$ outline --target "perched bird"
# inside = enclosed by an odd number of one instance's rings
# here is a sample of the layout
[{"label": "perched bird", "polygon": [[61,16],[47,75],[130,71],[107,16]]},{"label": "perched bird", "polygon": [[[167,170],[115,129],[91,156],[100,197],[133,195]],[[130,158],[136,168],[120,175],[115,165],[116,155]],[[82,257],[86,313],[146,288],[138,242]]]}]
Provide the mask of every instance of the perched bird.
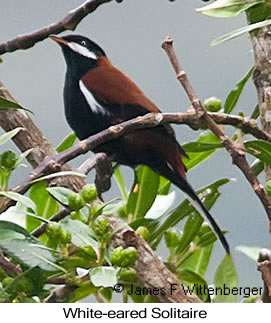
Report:
[{"label": "perched bird", "polygon": [[[84,139],[118,123],[152,112],[161,112],[157,106],[153,103],[131,79],[111,64],[104,51],[101,47],[89,39],[79,35],[70,35],[62,37],[51,35],[51,39],[60,45],[66,61],[67,67],[64,90],[65,115],[68,123],[80,140]],[[137,130],[99,146],[94,152],[106,152],[115,162],[134,168],[139,165],[146,165],[169,180],[190,197],[197,209],[203,212],[213,227],[227,253],[229,253],[229,246],[219,227],[186,179],[186,169],[183,163],[182,159],[186,154],[177,141],[172,127],[168,125],[153,128]]]}]

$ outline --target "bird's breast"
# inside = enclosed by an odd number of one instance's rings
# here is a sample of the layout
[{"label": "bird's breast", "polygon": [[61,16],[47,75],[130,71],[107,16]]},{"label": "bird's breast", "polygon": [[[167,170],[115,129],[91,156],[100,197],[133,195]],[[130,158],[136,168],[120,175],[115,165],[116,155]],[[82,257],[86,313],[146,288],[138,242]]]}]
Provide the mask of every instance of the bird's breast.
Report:
[{"label": "bird's breast", "polygon": [[95,97],[84,85],[82,81],[73,79],[66,75],[66,79],[64,89],[64,97],[65,115],[68,123],[75,133],[80,140],[84,139],[103,130],[107,128],[111,125],[110,118],[103,105],[97,101]]}]

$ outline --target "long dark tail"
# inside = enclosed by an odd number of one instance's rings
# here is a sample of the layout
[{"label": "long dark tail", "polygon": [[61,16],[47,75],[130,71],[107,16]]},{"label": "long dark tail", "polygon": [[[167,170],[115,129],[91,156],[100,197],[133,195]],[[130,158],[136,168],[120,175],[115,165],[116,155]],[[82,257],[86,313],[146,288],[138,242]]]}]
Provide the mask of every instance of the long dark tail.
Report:
[{"label": "long dark tail", "polygon": [[222,244],[225,250],[228,254],[230,253],[230,249],[229,245],[220,228],[215,220],[203,204],[194,190],[184,177],[180,175],[176,172],[168,168],[167,170],[163,169],[164,170],[159,172],[159,173],[167,178],[180,189],[189,197],[191,202],[200,214],[204,213],[204,214],[210,223]]},{"label": "long dark tail", "polygon": [[196,209],[201,213],[203,212],[206,217],[210,223],[218,237],[227,253],[230,253],[230,248],[228,243],[225,237],[217,223],[201,201],[191,186],[186,180],[186,179],[182,178],[182,184],[180,185],[176,183],[174,184],[176,185],[184,192],[188,195],[191,200],[191,202]]}]

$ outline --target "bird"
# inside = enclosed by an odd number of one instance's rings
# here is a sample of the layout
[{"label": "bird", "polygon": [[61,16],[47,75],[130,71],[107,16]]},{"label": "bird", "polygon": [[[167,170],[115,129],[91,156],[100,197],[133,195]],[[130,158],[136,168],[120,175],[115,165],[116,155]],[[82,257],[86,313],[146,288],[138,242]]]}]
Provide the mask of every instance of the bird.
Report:
[{"label": "bird", "polygon": [[[95,42],[81,35],[72,34],[64,36],[50,35],[51,39],[61,47],[66,63],[66,72],[64,90],[64,101],[65,115],[67,122],[78,138],[82,140],[112,126],[148,113],[160,113],[161,111],[129,77],[113,65],[102,48]],[[126,165],[134,169],[140,165],[145,165],[174,184],[188,196],[192,205],[202,214],[203,213],[209,221],[226,252],[230,254],[230,247],[219,226],[202,202],[186,178],[186,168],[182,159],[187,155],[177,140],[173,128],[169,125],[160,125],[156,127],[136,130],[101,145],[95,149],[93,153],[104,152],[119,165]]]}]

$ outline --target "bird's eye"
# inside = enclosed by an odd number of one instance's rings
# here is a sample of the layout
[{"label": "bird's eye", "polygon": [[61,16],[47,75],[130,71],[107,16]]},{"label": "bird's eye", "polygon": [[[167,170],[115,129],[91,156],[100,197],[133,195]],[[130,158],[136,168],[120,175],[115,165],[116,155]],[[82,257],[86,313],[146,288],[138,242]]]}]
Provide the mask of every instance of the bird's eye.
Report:
[{"label": "bird's eye", "polygon": [[86,41],[82,40],[81,43],[82,46],[86,46]]}]

